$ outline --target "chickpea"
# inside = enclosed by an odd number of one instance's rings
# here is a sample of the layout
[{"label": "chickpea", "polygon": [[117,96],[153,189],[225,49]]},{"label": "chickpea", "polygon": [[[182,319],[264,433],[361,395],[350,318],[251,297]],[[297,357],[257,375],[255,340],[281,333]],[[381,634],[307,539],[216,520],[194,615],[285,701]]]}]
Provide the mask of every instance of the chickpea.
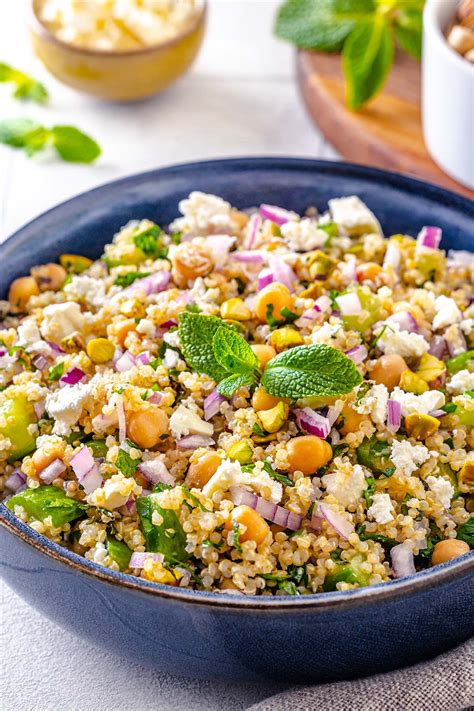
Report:
[{"label": "chickpea", "polygon": [[277,355],[276,350],[270,345],[258,344],[254,344],[250,346],[257,357],[259,361],[260,368],[263,370],[266,364]]},{"label": "chickpea", "polygon": [[51,442],[35,451],[32,455],[32,462],[37,476],[31,475],[35,478],[38,478],[40,473],[56,459],[63,458],[66,444],[65,442]]},{"label": "chickpea", "polygon": [[119,344],[123,346],[126,338],[131,331],[136,330],[136,323],[134,319],[127,319],[116,324],[111,325],[107,330],[108,334],[114,336]]},{"label": "chickpea", "polygon": [[369,262],[364,264],[359,265],[356,269],[357,280],[360,282],[369,281],[373,281],[380,275],[383,270],[381,266],[376,263]]},{"label": "chickpea", "polygon": [[328,464],[332,457],[332,449],[328,442],[314,435],[306,435],[291,439],[288,443],[287,448],[289,467],[290,472],[300,471],[305,475],[309,475],[314,473],[320,468]]},{"label": "chickpea", "polygon": [[131,413],[127,420],[128,434],[130,439],[138,446],[143,449],[152,449],[162,442],[161,437],[168,433],[169,417],[161,408],[150,408],[148,409]]},{"label": "chickpea", "polygon": [[370,377],[378,384],[383,384],[390,390],[399,385],[402,374],[408,367],[404,359],[399,354],[392,354],[390,355],[385,355],[379,358],[370,372]]},{"label": "chickpea", "polygon": [[275,319],[285,319],[280,310],[286,307],[291,310],[293,303],[293,299],[287,287],[279,282],[274,282],[269,284],[258,293],[255,303],[254,309],[258,319],[262,323],[267,323],[267,313],[268,307],[273,306],[272,314]]},{"label": "chickpea", "polygon": [[31,275],[36,281],[41,291],[46,291],[51,290],[55,291],[59,290],[67,277],[67,272],[61,265],[53,263],[50,263],[32,268]]},{"label": "chickpea", "polygon": [[343,423],[342,427],[340,427],[340,432],[344,435],[355,432],[358,430],[361,423],[368,420],[367,416],[359,413],[349,405],[344,407],[342,411],[340,416]]},{"label": "chickpea", "polygon": [[193,281],[197,278],[206,276],[212,271],[214,264],[208,252],[203,248],[191,243],[183,243],[175,252],[172,259],[172,275],[175,282],[180,286],[186,286],[188,281]]},{"label": "chickpea", "polygon": [[259,386],[255,391],[252,398],[252,403],[253,409],[257,412],[271,409],[278,405],[279,402],[288,402],[288,400],[286,399],[276,397],[266,392],[262,386]]},{"label": "chickpea", "polygon": [[8,297],[12,313],[21,313],[26,311],[26,307],[28,302],[31,297],[39,294],[39,288],[35,279],[31,276],[15,279],[10,286]]},{"label": "chickpea", "polygon": [[250,507],[245,505],[240,505],[233,509],[230,519],[226,522],[225,526],[226,530],[231,530],[234,523],[240,524],[244,525],[246,530],[239,535],[239,542],[244,542],[248,540],[254,540],[258,546],[264,541],[270,531],[270,527],[260,514]]},{"label": "chickpea", "polygon": [[433,565],[437,565],[448,561],[465,554],[470,550],[469,545],[464,541],[456,539],[446,539],[437,543],[434,547],[431,560]]},{"label": "chickpea", "polygon": [[187,486],[191,488],[203,488],[215,473],[222,462],[221,457],[216,452],[210,451],[202,455],[197,462],[191,464],[187,472],[186,481]]}]

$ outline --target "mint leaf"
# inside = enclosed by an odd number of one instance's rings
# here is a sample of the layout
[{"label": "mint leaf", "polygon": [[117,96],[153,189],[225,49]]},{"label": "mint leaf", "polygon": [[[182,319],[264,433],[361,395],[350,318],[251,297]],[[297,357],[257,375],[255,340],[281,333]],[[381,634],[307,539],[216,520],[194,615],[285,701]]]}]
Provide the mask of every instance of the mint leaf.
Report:
[{"label": "mint leaf", "polygon": [[251,372],[247,372],[245,373],[237,373],[229,376],[220,381],[217,387],[218,392],[225,397],[230,398],[239,388],[251,385],[256,381],[255,375]]},{"label": "mint leaf", "polygon": [[45,103],[48,98],[48,93],[43,84],[23,72],[4,63],[0,63],[0,82],[8,82],[15,85],[15,89],[13,95],[16,99],[29,100],[41,104]]},{"label": "mint leaf", "polygon": [[268,363],[262,376],[261,383],[267,392],[277,397],[288,397],[294,399],[298,399],[311,396],[338,396],[348,393],[362,381],[362,376],[352,361],[344,354],[324,344],[316,344],[308,346],[298,346],[279,354]]},{"label": "mint leaf", "polygon": [[158,225],[154,225],[135,235],[133,239],[135,245],[148,257],[155,258],[164,258],[167,256],[168,250],[160,244],[159,236],[162,231]]},{"label": "mint leaf", "polygon": [[147,277],[151,273],[147,272],[130,272],[125,274],[119,275],[115,280],[114,284],[121,287],[127,287],[131,285],[135,280]]},{"label": "mint leaf", "polygon": [[218,364],[231,373],[237,373],[246,374],[254,370],[258,369],[259,362],[255,354],[245,339],[235,331],[228,328],[220,327],[215,333],[213,337],[212,344],[215,358]]},{"label": "mint leaf", "polygon": [[101,153],[101,149],[97,143],[89,136],[73,126],[63,125],[56,125],[51,130],[51,134],[52,142],[62,159],[68,162],[91,163],[99,157]]},{"label": "mint leaf", "polygon": [[44,148],[48,140],[49,136],[48,132],[39,124],[33,120],[20,118],[21,119],[7,119],[0,122],[0,143],[16,148],[22,148],[30,155]]},{"label": "mint leaf", "polygon": [[118,469],[126,476],[130,476],[134,474],[137,470],[138,466],[138,461],[134,460],[125,450],[119,448],[119,452],[115,463]]},{"label": "mint leaf", "polygon": [[393,62],[394,48],[393,34],[388,19],[381,14],[377,14],[371,19],[358,24],[351,33],[344,46],[342,63],[347,86],[347,103],[349,108],[356,109],[375,96],[382,87]]},{"label": "mint leaf", "polygon": [[182,353],[187,363],[198,372],[206,374],[217,382],[221,381],[229,375],[228,370],[217,362],[212,345],[214,336],[218,329],[228,329],[233,330],[231,326],[224,324],[220,318],[213,316],[207,316],[202,314],[186,311],[179,315],[179,335]]},{"label": "mint leaf", "polygon": [[332,52],[340,51],[345,40],[358,22],[371,16],[375,9],[373,0],[288,0],[280,7],[275,24],[275,34],[279,37],[293,43],[301,49],[311,49]]},{"label": "mint leaf", "polygon": [[406,9],[400,9],[395,18],[395,32],[396,38],[402,50],[416,59],[421,61],[422,45],[422,9],[414,9],[408,8]]},{"label": "mint leaf", "polygon": [[[141,528],[144,535],[147,551],[162,553],[168,562],[181,562],[186,560],[190,557],[186,550],[186,535],[176,512],[172,510],[164,509],[159,505],[156,492],[147,496],[139,497],[136,502]],[[158,525],[153,523],[153,512],[158,512],[162,522]]]}]

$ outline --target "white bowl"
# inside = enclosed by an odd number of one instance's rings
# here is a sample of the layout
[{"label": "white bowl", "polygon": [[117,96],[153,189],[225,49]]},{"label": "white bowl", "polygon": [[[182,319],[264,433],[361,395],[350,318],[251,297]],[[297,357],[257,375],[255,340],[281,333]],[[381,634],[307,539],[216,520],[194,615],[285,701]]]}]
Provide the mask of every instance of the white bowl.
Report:
[{"label": "white bowl", "polygon": [[469,188],[474,190],[474,65],[466,60],[448,45],[444,32],[455,16],[458,0],[427,0],[424,11],[423,26],[422,95],[422,112],[424,137],[427,149],[436,163],[450,176]]}]

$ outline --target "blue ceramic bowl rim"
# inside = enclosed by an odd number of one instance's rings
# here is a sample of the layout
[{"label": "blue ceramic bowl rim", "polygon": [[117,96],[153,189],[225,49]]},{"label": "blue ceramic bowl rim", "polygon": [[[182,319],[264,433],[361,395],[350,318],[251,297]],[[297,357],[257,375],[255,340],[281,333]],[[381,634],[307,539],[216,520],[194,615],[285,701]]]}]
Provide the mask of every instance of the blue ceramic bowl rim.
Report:
[{"label": "blue ceramic bowl rim", "polygon": [[[221,593],[172,587],[148,581],[131,575],[106,568],[75,553],[37,532],[15,516],[4,504],[0,502],[0,524],[11,533],[42,553],[78,571],[103,581],[171,600],[222,608],[252,609],[270,612],[277,609],[298,610],[356,607],[398,598],[446,583],[459,576],[474,573],[474,551],[441,565],[418,572],[414,575],[368,587],[351,590],[312,594],[301,596],[265,596],[225,595]],[[217,159],[180,164],[135,174],[95,187],[55,206],[24,225],[0,245],[0,259],[5,247],[20,239],[23,232],[38,220],[55,211],[61,210],[75,202],[79,205],[97,192],[130,184],[148,177],[165,175],[169,172],[185,172],[201,166],[207,168],[227,166],[234,167],[284,168],[297,167],[315,171],[348,174],[407,189],[420,191],[426,196],[474,215],[474,203],[468,199],[439,187],[401,174],[344,162],[315,160],[293,157],[257,157],[250,157]]]}]

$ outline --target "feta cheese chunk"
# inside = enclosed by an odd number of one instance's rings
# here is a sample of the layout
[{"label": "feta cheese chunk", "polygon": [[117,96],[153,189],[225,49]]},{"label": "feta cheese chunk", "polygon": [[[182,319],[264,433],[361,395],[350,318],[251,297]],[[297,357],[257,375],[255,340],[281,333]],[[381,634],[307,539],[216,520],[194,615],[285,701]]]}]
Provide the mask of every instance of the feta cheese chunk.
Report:
[{"label": "feta cheese chunk", "polygon": [[281,232],[289,248],[297,252],[303,252],[308,251],[322,247],[328,238],[328,234],[323,230],[319,228],[317,222],[308,218],[304,218],[300,221],[289,221],[281,226]]},{"label": "feta cheese chunk", "polygon": [[41,334],[46,340],[50,340],[56,343],[76,332],[82,332],[85,324],[85,320],[79,305],[75,302],[66,302],[64,303],[47,305],[43,311],[44,318],[40,328]]},{"label": "feta cheese chunk", "polygon": [[417,395],[403,391],[398,386],[394,388],[390,399],[398,401],[401,405],[401,413],[404,418],[413,413],[427,414],[444,406],[446,401],[443,393],[437,390],[431,390],[421,394]]},{"label": "feta cheese chunk", "polygon": [[389,522],[394,519],[394,509],[389,494],[383,493],[376,493],[373,497],[372,503],[367,512],[370,517],[380,524],[384,524]]},{"label": "feta cheese chunk", "polygon": [[18,340],[16,345],[23,347],[26,351],[40,354],[44,356],[51,356],[51,347],[42,338],[37,324],[35,320],[31,318],[22,321],[17,328]]},{"label": "feta cheese chunk", "polygon": [[357,464],[356,465],[337,470],[329,474],[324,475],[321,480],[326,488],[327,493],[333,495],[343,507],[356,506],[367,486],[364,472],[361,466]]},{"label": "feta cheese chunk", "polygon": [[141,488],[136,482],[133,477],[126,477],[120,472],[105,481],[103,487],[98,488],[88,496],[88,503],[109,510],[117,509],[126,504],[131,494],[141,494]]},{"label": "feta cheese chunk", "polygon": [[105,300],[105,284],[103,280],[99,279],[95,279],[87,275],[76,275],[71,277],[71,281],[64,286],[64,292],[73,298],[85,301],[89,304],[96,307],[102,306]]},{"label": "feta cheese chunk", "polygon": [[394,440],[391,449],[391,459],[396,468],[398,473],[407,476],[411,476],[423,463],[429,459],[430,453],[428,449],[423,445],[413,445],[407,440],[398,441]]},{"label": "feta cheese chunk", "polygon": [[54,434],[66,436],[70,433],[72,426],[76,424],[79,419],[84,405],[90,396],[94,387],[92,381],[88,383],[77,383],[76,385],[63,387],[47,395],[45,403],[45,407],[50,417],[54,418],[55,422],[53,429]]},{"label": "feta cheese chunk", "polygon": [[170,418],[170,427],[172,434],[175,439],[179,439],[190,434],[195,434],[207,436],[212,436],[214,429],[212,423],[206,422],[202,419],[194,412],[182,405],[179,405]]},{"label": "feta cheese chunk", "polygon": [[459,371],[453,375],[450,381],[446,386],[447,390],[452,393],[456,395],[460,395],[466,392],[474,389],[474,373],[472,373],[466,369],[462,369],[464,370]]},{"label": "feta cheese chunk", "polygon": [[377,347],[386,355],[397,354],[405,358],[419,358],[429,350],[429,344],[421,334],[413,333],[400,330],[398,324],[393,323],[389,323],[380,337],[377,343]]},{"label": "feta cheese chunk", "polygon": [[329,200],[328,202],[331,214],[335,223],[350,235],[359,235],[373,232],[382,235],[382,229],[379,222],[371,210],[356,196],[349,196]]},{"label": "feta cheese chunk", "polygon": [[183,217],[177,219],[171,224],[170,229],[173,232],[184,232],[191,233],[195,235],[206,234],[209,232],[224,231],[229,228],[231,224],[231,205],[220,197],[198,191],[192,191],[188,198],[184,199],[179,202],[179,209]]},{"label": "feta cheese chunk", "polygon": [[449,509],[454,493],[454,486],[447,480],[442,477],[428,476],[426,481],[437,502],[445,509]]},{"label": "feta cheese chunk", "polygon": [[203,488],[203,493],[210,498],[219,491],[224,492],[228,492],[231,486],[239,486],[248,487],[253,490],[264,498],[276,504],[281,501],[283,490],[282,484],[271,478],[262,468],[257,465],[252,472],[243,472],[240,463],[229,460],[224,460],[215,473]]},{"label": "feta cheese chunk", "polygon": [[435,307],[436,313],[433,319],[432,326],[433,330],[438,330],[454,324],[460,322],[462,318],[462,314],[456,303],[452,298],[441,295],[435,299]]},{"label": "feta cheese chunk", "polygon": [[371,414],[372,420],[377,424],[383,424],[387,417],[387,407],[389,396],[389,392],[385,385],[381,384],[378,384],[373,386],[354,408],[358,412],[362,414]]}]

